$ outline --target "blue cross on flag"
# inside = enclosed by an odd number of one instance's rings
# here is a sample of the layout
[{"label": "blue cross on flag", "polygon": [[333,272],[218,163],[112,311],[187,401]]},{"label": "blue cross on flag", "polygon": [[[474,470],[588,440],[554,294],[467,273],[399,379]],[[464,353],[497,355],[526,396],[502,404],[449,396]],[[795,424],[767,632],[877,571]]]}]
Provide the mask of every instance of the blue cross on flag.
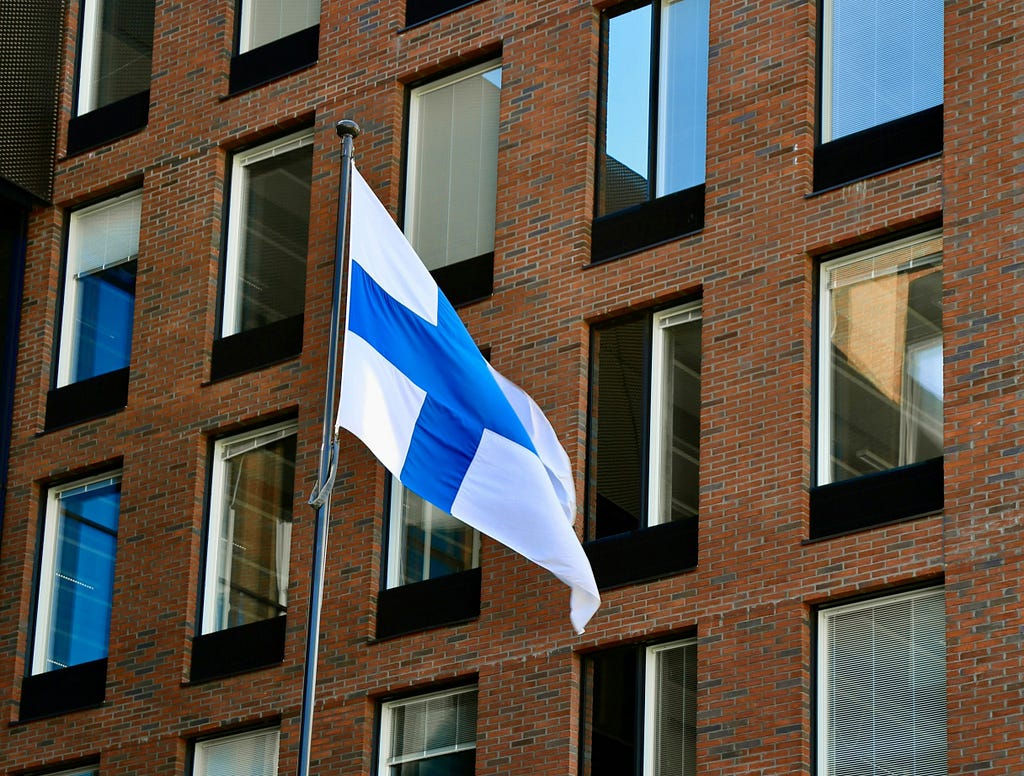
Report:
[{"label": "blue cross on flag", "polygon": [[547,569],[571,588],[570,619],[580,633],[601,603],[592,570],[574,529],[575,493],[569,459],[539,407],[525,393],[493,369],[479,351],[458,316],[389,214],[353,166],[348,300],[337,427],[345,427],[359,437],[402,484],[432,504]]}]

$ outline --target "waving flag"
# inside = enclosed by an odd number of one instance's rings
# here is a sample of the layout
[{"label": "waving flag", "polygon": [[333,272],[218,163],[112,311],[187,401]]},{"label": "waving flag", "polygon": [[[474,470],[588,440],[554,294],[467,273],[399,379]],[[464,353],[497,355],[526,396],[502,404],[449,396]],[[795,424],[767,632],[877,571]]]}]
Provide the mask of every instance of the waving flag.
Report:
[{"label": "waving flag", "polygon": [[600,603],[593,572],[574,530],[575,494],[569,460],[544,415],[528,395],[492,369],[472,340],[458,316],[389,214],[353,167],[350,228],[348,313],[346,319],[338,425],[348,429],[361,439],[392,474],[419,496],[548,570],[571,588],[570,615],[574,628],[581,633]]}]

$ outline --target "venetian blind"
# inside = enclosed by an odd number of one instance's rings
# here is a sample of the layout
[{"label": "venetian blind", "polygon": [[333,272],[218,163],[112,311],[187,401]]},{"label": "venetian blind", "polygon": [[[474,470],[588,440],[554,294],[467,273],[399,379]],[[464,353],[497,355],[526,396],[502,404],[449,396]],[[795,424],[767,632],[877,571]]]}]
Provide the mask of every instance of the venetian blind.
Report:
[{"label": "venetian blind", "polygon": [[238,776],[243,773],[247,776],[274,776],[277,772],[279,730],[273,729],[201,742],[196,746],[195,776]]},{"label": "venetian blind", "polygon": [[434,695],[397,704],[391,708],[391,735],[389,765],[475,748],[477,719],[477,692],[476,687],[455,692]]}]

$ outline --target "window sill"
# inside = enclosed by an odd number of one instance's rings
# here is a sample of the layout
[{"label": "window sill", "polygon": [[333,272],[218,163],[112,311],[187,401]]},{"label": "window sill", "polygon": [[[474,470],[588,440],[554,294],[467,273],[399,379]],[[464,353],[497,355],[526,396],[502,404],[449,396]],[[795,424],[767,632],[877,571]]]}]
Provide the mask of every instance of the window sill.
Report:
[{"label": "window sill", "polygon": [[452,306],[464,305],[487,298],[493,294],[494,253],[490,252],[482,255],[430,271],[431,275]]},{"label": "window sill", "polygon": [[819,145],[814,149],[813,193],[820,193],[941,154],[943,149],[943,105],[938,106]]},{"label": "window sill", "polygon": [[665,577],[695,568],[697,564],[698,534],[698,524],[696,519],[663,524],[586,542],[583,546],[592,566],[599,589],[604,590]]},{"label": "window sill", "polygon": [[912,465],[812,488],[810,492],[810,540],[832,537],[886,524],[897,522],[940,512],[943,508],[943,459],[939,457]]},{"label": "window sill", "polygon": [[238,55],[231,58],[229,78],[229,95],[234,95],[265,84],[282,77],[315,64],[318,60],[319,25],[315,25]]},{"label": "window sill", "polygon": [[280,664],[283,660],[287,617],[282,615],[265,620],[197,636],[192,640],[192,658],[190,672],[190,683],[198,683],[239,674]]},{"label": "window sill", "polygon": [[26,721],[59,715],[74,711],[101,706],[105,696],[107,662],[105,658],[52,671],[24,677],[22,684],[19,720]]},{"label": "window sill", "polygon": [[454,624],[478,618],[480,610],[481,570],[478,568],[380,591],[378,599],[376,638],[383,639],[442,626]]},{"label": "window sill", "polygon": [[50,390],[47,395],[45,426],[45,431],[50,431],[114,413],[127,406],[129,370],[127,367]]},{"label": "window sill", "polygon": [[701,184],[624,210],[594,219],[592,228],[591,263],[596,264],[626,256],[702,230],[704,226],[705,194],[705,185]]},{"label": "window sill", "polygon": [[67,156],[75,155],[140,131],[147,126],[150,96],[148,90],[70,119],[68,126]]},{"label": "window sill", "polygon": [[302,351],[304,316],[298,315],[276,322],[215,340],[211,356],[211,382],[217,381],[262,368],[297,357]]},{"label": "window sill", "polygon": [[415,26],[445,15],[456,10],[479,2],[479,0],[407,0],[405,23],[407,28]]}]

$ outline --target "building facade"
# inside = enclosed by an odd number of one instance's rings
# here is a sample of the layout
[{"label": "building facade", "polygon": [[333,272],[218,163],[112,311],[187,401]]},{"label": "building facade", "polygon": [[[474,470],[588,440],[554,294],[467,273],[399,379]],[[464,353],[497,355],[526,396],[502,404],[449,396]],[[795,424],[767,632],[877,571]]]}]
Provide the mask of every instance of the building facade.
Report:
[{"label": "building facade", "polygon": [[575,470],[579,531],[604,597],[585,634],[572,632],[563,584],[394,483],[360,443],[344,434],[331,514],[311,756],[314,774],[749,774],[1010,776],[1024,772],[1024,464],[1022,196],[1024,60],[1020,4],[917,1],[878,8],[852,0],[469,1],[73,0],[63,12],[52,190],[23,202],[18,274],[5,320],[6,476],[0,567],[8,597],[0,604],[0,771],[6,774],[281,774],[296,771],[315,530],[307,498],[317,482],[338,203],[339,119],[356,120],[355,164],[403,229],[492,364],[529,392],[550,418]]}]

